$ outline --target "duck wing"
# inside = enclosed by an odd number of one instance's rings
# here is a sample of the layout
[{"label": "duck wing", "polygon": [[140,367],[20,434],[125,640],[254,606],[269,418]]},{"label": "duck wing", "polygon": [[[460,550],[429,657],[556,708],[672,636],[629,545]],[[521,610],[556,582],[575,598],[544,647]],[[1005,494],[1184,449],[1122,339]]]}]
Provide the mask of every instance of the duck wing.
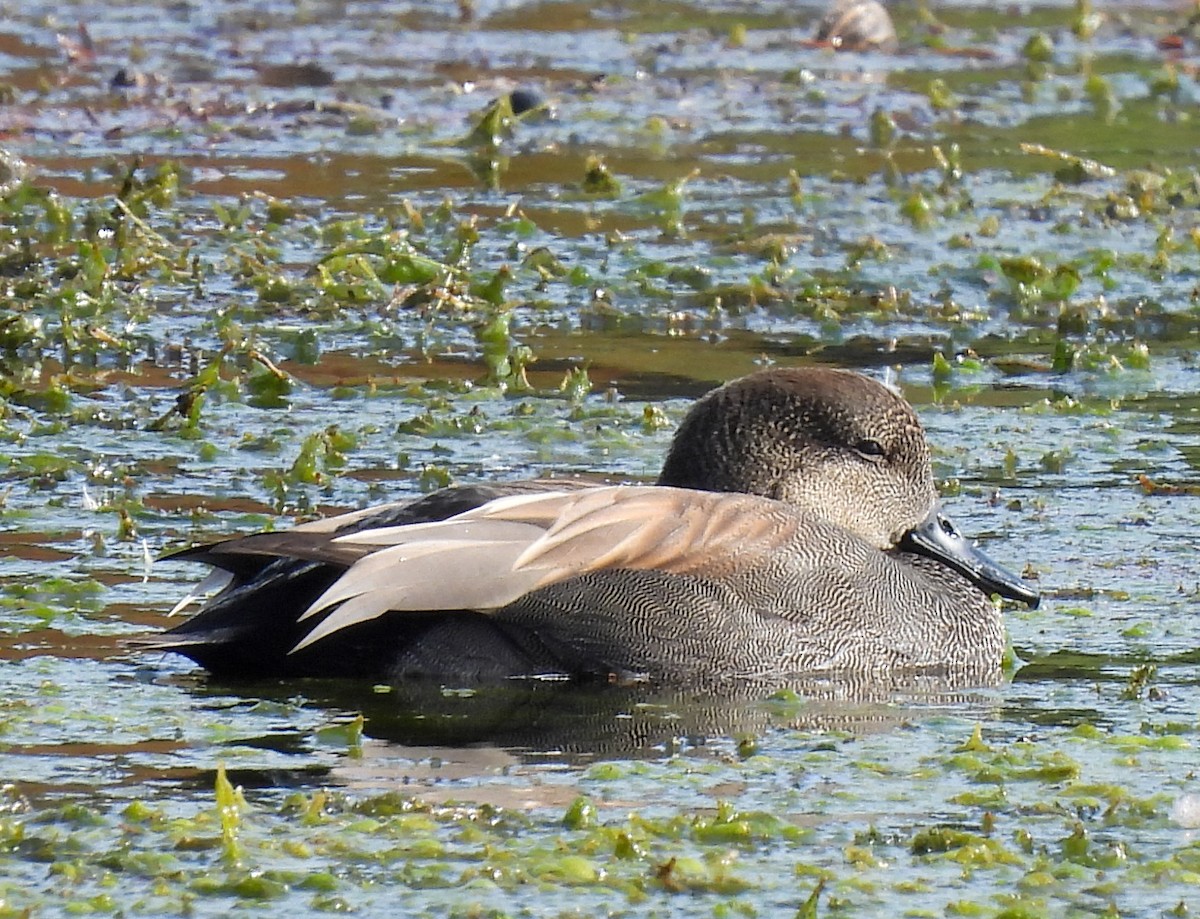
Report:
[{"label": "duck wing", "polygon": [[505,496],[543,493],[549,491],[572,491],[596,486],[584,479],[533,479],[496,485],[472,485],[444,488],[423,497],[370,507],[304,523],[283,531],[259,533],[190,547],[167,554],[163,560],[202,562],[231,573],[239,584],[251,579],[274,560],[284,558],[330,564],[342,568],[348,567],[371,550],[333,542],[336,537],[351,533],[444,520]]},{"label": "duck wing", "polygon": [[[445,519],[506,495],[595,488],[595,480],[550,478],[491,484],[454,486],[423,496],[311,522],[277,533],[259,534],[191,547],[166,556],[170,560],[201,561],[213,566],[213,571],[174,608],[173,615],[206,596],[202,609],[167,632],[130,640],[127,645],[143,650],[164,650],[181,652],[211,671],[239,675],[310,672],[311,666],[288,654],[312,626],[298,621],[298,615],[368,550],[334,546],[334,537],[363,530]],[[336,658],[346,662],[346,675],[373,674],[383,669],[390,652],[378,635],[354,637]]]},{"label": "duck wing", "polygon": [[328,613],[292,650],[299,650],[341,629],[393,612],[467,609],[488,612],[503,608],[534,590],[587,573],[607,569],[637,569],[715,577],[760,565],[780,546],[794,541],[803,517],[779,502],[760,497],[653,486],[616,486],[505,497],[440,522],[369,528],[334,536],[328,552],[347,558],[359,553],[359,558],[304,611],[300,620]]}]

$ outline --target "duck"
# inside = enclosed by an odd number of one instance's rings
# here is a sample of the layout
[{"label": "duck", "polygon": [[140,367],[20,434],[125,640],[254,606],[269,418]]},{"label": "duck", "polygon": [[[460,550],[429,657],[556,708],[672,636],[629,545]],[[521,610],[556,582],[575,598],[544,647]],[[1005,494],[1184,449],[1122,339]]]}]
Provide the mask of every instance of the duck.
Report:
[{"label": "duck", "polygon": [[1037,607],[1039,593],[968,540],[940,506],[924,429],[912,407],[892,388],[856,372],[822,366],[760,370],[712,390],[692,405],[674,435],[655,484],[593,484],[567,478],[450,486],[421,497],[177,551],[167,558],[211,565],[211,576],[179,605],[209,593],[197,614],[142,646],[182,654],[220,678],[324,677],[396,681],[426,679],[465,685],[518,678],[689,683],[771,682],[792,676],[942,674],[984,681],[1000,667],[1007,643],[1000,597]]}]

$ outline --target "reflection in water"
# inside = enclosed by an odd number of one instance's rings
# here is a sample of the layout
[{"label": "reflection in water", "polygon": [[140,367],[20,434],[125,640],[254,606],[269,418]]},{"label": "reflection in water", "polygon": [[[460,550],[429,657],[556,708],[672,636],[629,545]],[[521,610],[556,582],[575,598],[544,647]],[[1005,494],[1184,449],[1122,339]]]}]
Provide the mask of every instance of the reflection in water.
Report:
[{"label": "reflection in water", "polygon": [[[468,748],[483,745],[507,749],[522,762],[582,763],[597,759],[653,758],[703,746],[717,738],[753,737],[772,730],[840,731],[864,734],[890,730],[947,706],[979,717],[995,701],[990,693],[942,677],[910,675],[883,682],[812,680],[767,686],[748,684],[718,689],[665,687],[646,684],[611,685],[542,681],[512,682],[468,690],[451,690],[437,684],[415,681],[377,688],[350,681],[293,681],[277,684],[281,697],[293,697],[300,687],[308,704],[362,713],[367,737],[406,747]],[[226,694],[233,686],[210,679],[209,690]],[[263,692],[265,686],[237,684],[239,691]]]},{"label": "reflection in water", "polygon": [[[705,760],[735,756],[757,749],[756,739],[782,732],[815,734],[814,744],[839,743],[833,733],[860,737],[885,734],[946,713],[975,720],[990,720],[999,699],[993,690],[943,677],[910,676],[881,683],[811,680],[785,685],[686,689],[642,684],[614,685],[561,682],[512,682],[459,691],[419,680],[381,687],[348,680],[293,680],[253,684],[205,678],[191,691],[226,701],[232,696],[293,705],[302,694],[304,708],[363,715],[363,740],[348,749],[346,733],[331,741],[342,752],[322,775],[275,769],[239,773],[236,781],[249,787],[292,787],[310,782],[364,794],[397,791],[429,803],[469,802],[522,810],[562,809],[587,789],[587,765],[598,761]],[[655,786],[628,780],[606,787],[606,806],[640,806],[655,798]],[[740,798],[745,789],[719,783],[711,793]],[[314,735],[306,735],[301,743],[311,745]],[[263,738],[278,750],[278,739]]]}]

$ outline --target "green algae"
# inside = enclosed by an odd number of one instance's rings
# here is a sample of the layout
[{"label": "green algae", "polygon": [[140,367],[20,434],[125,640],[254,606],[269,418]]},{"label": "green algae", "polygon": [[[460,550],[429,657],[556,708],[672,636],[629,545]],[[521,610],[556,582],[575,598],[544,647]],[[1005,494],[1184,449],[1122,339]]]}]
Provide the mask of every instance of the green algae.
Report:
[{"label": "green algae", "polygon": [[[466,27],[434,8],[364,9],[317,3],[267,19],[217,6],[213,28],[142,5],[164,37],[100,20],[66,63],[38,5],[14,11],[4,95],[5,141],[37,168],[19,170],[0,198],[0,638],[7,676],[0,731],[0,913],[226,914],[235,909],[464,915],[1024,915],[1181,914],[1200,861],[1171,807],[1194,788],[1196,593],[1190,533],[1197,491],[1195,75],[1155,50],[1168,22],[1082,3],[1024,10],[895,8],[902,53],[852,59],[796,46],[807,10],[769,6],[752,17],[694,4],[461,8]],[[404,710],[397,691],[210,685],[178,664],[131,656],[117,637],[161,626],[185,579],[150,563],[160,549],[463,481],[561,471],[649,479],[686,401],[713,383],[765,365],[826,361],[889,376],[915,402],[931,435],[946,503],[999,560],[1030,567],[1048,593],[1041,612],[1007,611],[1011,637],[1028,665],[999,688],[876,706],[791,692],[735,708],[736,717],[621,744],[605,733],[477,734],[438,754],[380,747],[392,720],[429,729],[470,719],[372,707],[374,694]],[[224,66],[225,62],[316,55],[338,98],[302,81],[280,93],[278,65]],[[514,117],[508,79],[548,80],[557,113]],[[457,778],[435,765],[493,740],[516,759]],[[606,711],[599,724],[674,724],[671,705]],[[141,89],[105,86],[117,64],[145,70]],[[290,34],[315,22],[339,39],[318,48]],[[542,707],[496,719],[515,729]]]}]

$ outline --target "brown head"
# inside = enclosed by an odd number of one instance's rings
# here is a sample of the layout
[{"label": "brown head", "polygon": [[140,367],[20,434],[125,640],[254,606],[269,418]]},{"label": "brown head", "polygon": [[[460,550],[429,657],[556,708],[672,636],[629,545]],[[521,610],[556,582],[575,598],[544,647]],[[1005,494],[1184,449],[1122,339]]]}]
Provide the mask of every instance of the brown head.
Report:
[{"label": "brown head", "polygon": [[770,369],[736,380],[707,394],[692,408],[676,433],[658,484],[712,491],[745,492],[788,502],[848,530],[880,549],[890,548],[931,513],[937,502],[925,432],[908,402],[878,382],[852,372],[825,368]]}]

